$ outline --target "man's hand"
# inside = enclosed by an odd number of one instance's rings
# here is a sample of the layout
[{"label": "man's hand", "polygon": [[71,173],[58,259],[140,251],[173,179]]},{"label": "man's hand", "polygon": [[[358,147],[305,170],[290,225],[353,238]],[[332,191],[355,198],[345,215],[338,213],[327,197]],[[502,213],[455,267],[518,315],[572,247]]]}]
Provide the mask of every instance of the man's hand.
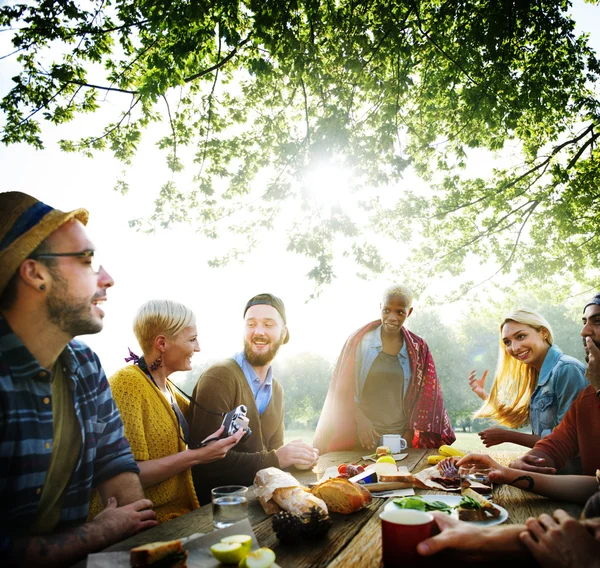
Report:
[{"label": "man's hand", "polygon": [[510,463],[509,467],[513,469],[517,469],[539,473],[548,474],[556,474],[556,468],[551,466],[551,465],[546,458],[540,456],[536,456],[528,453],[515,460]]},{"label": "man's hand", "polygon": [[588,531],[586,527],[562,510],[558,509],[553,515],[543,514],[537,519],[531,518],[526,521],[527,530],[520,533],[520,539],[544,568],[567,568],[586,567],[591,568],[600,566],[600,543]]},{"label": "man's hand", "polygon": [[281,468],[285,468],[294,465],[299,465],[308,468],[312,467],[316,462],[319,455],[319,451],[300,439],[296,439],[279,448],[276,452],[279,462]]},{"label": "man's hand", "polygon": [[476,465],[491,468],[489,475],[490,480],[500,484],[509,483],[513,480],[514,476],[510,477],[509,468],[502,466],[493,460],[489,455],[485,454],[470,453],[456,461],[456,466],[459,467],[465,465]]},{"label": "man's hand", "polygon": [[357,432],[358,440],[361,446],[366,449],[371,449],[375,447],[382,435],[375,430],[371,422],[360,409],[357,408],[355,412],[355,419],[357,427]]},{"label": "man's hand", "polygon": [[596,345],[591,337],[585,337],[585,345],[587,356],[587,364],[585,372],[585,376],[596,391],[600,390],[600,350]]},{"label": "man's hand", "polygon": [[486,447],[491,447],[508,441],[509,432],[505,429],[501,428],[488,428],[478,433],[481,439]]},{"label": "man's hand", "polygon": [[144,530],[153,527],[157,525],[155,512],[151,509],[153,503],[147,499],[142,499],[118,508],[116,498],[110,497],[104,510],[96,516],[90,524],[99,530],[105,543],[103,547],[108,546]]},{"label": "man's hand", "polygon": [[[236,445],[245,434],[246,430],[241,427],[236,433],[231,436],[212,442],[201,448],[189,450],[187,451],[194,452],[194,458],[198,464],[209,463],[223,458],[227,455],[228,451]],[[206,438],[207,439],[220,436],[224,432],[224,428],[222,425],[218,430]]]},{"label": "man's hand", "polygon": [[486,369],[478,380],[476,377],[476,371],[472,370],[468,378],[471,389],[476,395],[484,401],[488,399],[488,395],[484,388],[488,372]]}]

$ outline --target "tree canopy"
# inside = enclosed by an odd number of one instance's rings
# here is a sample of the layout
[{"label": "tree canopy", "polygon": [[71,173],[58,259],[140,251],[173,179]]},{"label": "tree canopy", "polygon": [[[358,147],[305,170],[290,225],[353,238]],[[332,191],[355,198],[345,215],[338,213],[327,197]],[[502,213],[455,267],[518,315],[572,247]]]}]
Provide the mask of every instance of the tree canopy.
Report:
[{"label": "tree canopy", "polygon": [[[89,0],[43,0],[33,3],[7,3],[0,7],[0,28],[12,31],[12,61],[18,68],[13,87],[0,102],[5,117],[1,141],[44,147],[42,123],[64,124],[99,109],[114,115],[99,132],[87,132],[78,140],[61,140],[61,149],[89,154],[106,148],[127,165],[133,159],[145,133],[155,137],[174,175],[163,184],[149,227],[164,227],[189,220],[212,239],[226,226],[240,237],[241,247],[213,263],[242,255],[261,234],[282,222],[287,225],[287,249],[315,260],[309,275],[319,286],[333,281],[337,254],[351,258],[360,273],[397,269],[398,257],[418,264],[423,281],[435,274],[459,274],[473,254],[490,260],[494,271],[527,273],[536,281],[566,276],[594,286],[598,281],[600,205],[598,59],[583,36],[576,36],[567,0],[301,0],[282,2],[271,0]],[[334,200],[325,205],[310,192],[307,171],[332,163],[348,173]],[[517,153],[512,166],[499,168],[477,178],[466,169],[480,150]],[[401,181],[409,168],[428,182],[432,192],[418,191]],[[293,216],[282,214],[284,203],[295,202]],[[127,180],[119,180],[118,189],[127,191]]]}]

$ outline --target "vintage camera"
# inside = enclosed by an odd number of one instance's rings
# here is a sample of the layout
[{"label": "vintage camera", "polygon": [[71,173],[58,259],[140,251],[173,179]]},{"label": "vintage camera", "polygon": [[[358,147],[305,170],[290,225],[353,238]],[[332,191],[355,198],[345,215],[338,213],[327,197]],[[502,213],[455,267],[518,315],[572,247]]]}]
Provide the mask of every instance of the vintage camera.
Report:
[{"label": "vintage camera", "polygon": [[242,443],[246,441],[252,433],[251,429],[249,427],[249,421],[247,417],[247,408],[245,405],[241,405],[225,414],[222,424],[225,427],[223,433],[218,437],[209,438],[198,444],[189,447],[192,449],[197,449],[205,446],[209,443],[228,437],[238,432],[240,428],[244,428],[247,430],[239,442]]},{"label": "vintage camera", "polygon": [[224,430],[221,436],[223,438],[233,435],[241,428],[245,428],[246,432],[239,442],[241,443],[246,441],[252,433],[249,427],[249,421],[247,417],[247,408],[245,405],[241,405],[236,408],[225,415],[222,425],[224,426]]}]

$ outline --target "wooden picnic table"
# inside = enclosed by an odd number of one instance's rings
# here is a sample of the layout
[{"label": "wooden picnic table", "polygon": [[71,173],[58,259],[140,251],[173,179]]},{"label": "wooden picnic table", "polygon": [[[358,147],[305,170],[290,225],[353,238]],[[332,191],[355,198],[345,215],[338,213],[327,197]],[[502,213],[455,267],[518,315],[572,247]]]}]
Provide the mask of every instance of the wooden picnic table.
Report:
[{"label": "wooden picnic table", "polygon": [[[381,552],[381,530],[378,516],[389,498],[374,498],[370,505],[358,512],[348,515],[332,514],[333,524],[325,539],[305,541],[292,545],[281,545],[271,528],[271,517],[266,515],[251,489],[249,496],[248,517],[260,545],[273,549],[277,557],[277,564],[283,568],[294,568],[324,566],[331,568],[344,567],[378,568],[382,567]],[[556,501],[541,497],[510,486],[495,486],[493,496],[494,502],[505,508],[510,516],[506,523],[523,524],[528,517],[551,512],[560,507],[578,518],[583,507],[576,504]],[[167,522],[112,546],[107,551],[127,550],[144,543],[185,537],[195,533],[206,533],[213,530],[211,505],[208,504],[190,513]],[[292,468],[290,472],[302,483],[306,485],[315,481],[328,467],[346,463],[358,463],[361,457],[357,451],[334,452],[321,456],[313,471],[300,471]],[[430,466],[426,459],[428,455],[437,454],[436,450],[407,449],[408,457],[397,463],[415,473]],[[498,462],[507,464],[510,458],[507,454],[489,452]],[[443,494],[441,491],[415,489],[416,494]]]}]

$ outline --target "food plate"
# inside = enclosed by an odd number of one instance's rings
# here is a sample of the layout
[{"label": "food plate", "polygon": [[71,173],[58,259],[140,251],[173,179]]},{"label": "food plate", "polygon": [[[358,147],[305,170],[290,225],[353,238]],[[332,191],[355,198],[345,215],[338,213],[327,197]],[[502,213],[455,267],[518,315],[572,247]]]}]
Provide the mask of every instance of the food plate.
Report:
[{"label": "food plate", "polygon": [[[425,501],[440,501],[451,507],[457,506],[460,502],[462,496],[456,495],[418,495]],[[484,521],[466,521],[469,522],[473,522],[479,526],[490,526],[500,524],[504,522],[508,519],[508,512],[502,507],[494,503],[494,504],[501,512],[500,517],[490,517]],[[393,500],[385,505],[385,510],[389,510],[398,509]],[[458,518],[458,511],[456,508],[451,514],[451,517]]]}]

